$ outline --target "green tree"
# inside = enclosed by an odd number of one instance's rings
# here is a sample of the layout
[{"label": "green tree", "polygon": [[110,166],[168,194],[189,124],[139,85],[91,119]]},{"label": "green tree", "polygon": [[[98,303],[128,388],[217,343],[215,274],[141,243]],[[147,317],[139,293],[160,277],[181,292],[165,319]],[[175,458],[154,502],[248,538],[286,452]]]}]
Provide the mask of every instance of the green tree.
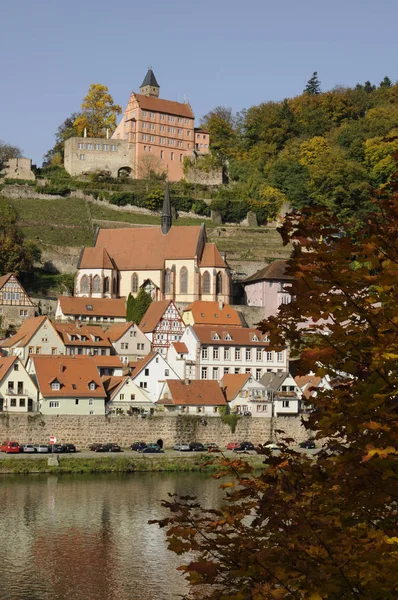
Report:
[{"label": "green tree", "polygon": [[281,231],[285,240],[293,241],[294,254],[289,263],[294,301],[282,307],[279,318],[272,318],[261,327],[269,333],[272,347],[276,349],[290,345],[292,353],[300,356],[299,371],[335,379],[334,389],[321,391],[312,401],[316,407],[305,422],[305,427],[322,447],[313,458],[295,451],[283,431],[276,431],[282,451],[276,455],[266,448],[260,449],[265,465],[261,473],[254,472],[243,459],[220,459],[221,472],[217,476],[228,475],[230,479],[223,485],[229,492],[221,508],[202,507],[195,498],[174,496],[162,504],[170,510],[169,516],[157,523],[166,528],[170,549],[178,554],[189,553],[180,569],[187,575],[190,586],[189,599],[209,600],[396,600],[397,544],[396,528],[398,420],[396,414],[398,378],[398,312],[396,298],[398,239],[398,189],[395,181],[391,196],[379,196],[365,226],[356,234],[346,231],[340,222],[323,211],[310,208],[287,219]]},{"label": "green tree", "polygon": [[386,75],[380,83],[379,86],[381,88],[385,87],[390,88],[392,87],[392,83],[391,79],[387,76]]},{"label": "green tree", "polygon": [[17,216],[15,209],[7,203],[7,201],[0,196],[0,276],[10,272],[18,274],[32,270],[35,262],[40,262],[41,258],[41,253],[37,245],[30,241],[26,241],[22,233],[16,224]]},{"label": "green tree", "polygon": [[79,135],[78,129],[74,124],[80,115],[77,111],[68,116],[58,128],[55,137],[55,145],[43,156],[43,166],[53,166],[62,165],[64,161],[64,142],[68,139]]},{"label": "green tree", "polygon": [[113,99],[108,90],[108,87],[101,84],[91,84],[88,92],[81,106],[81,112],[72,125],[76,128],[78,135],[83,135],[85,128],[89,137],[104,137],[108,128],[110,135],[116,128],[116,116],[122,112],[121,106],[115,104]]},{"label": "green tree", "polygon": [[152,298],[149,294],[145,292],[141,287],[136,297],[133,305],[131,311],[129,320],[133,321],[138,324],[140,323],[147,310],[152,302]]},{"label": "green tree", "polygon": [[312,76],[308,81],[304,90],[304,94],[305,93],[309,95],[317,95],[321,93],[321,84],[318,77],[318,73],[314,72]]},{"label": "green tree", "polygon": [[210,147],[213,154],[218,157],[221,164],[230,156],[235,144],[236,137],[234,117],[231,109],[223,106],[218,106],[204,116],[201,122],[201,126],[209,131],[210,143]]},{"label": "green tree", "polygon": [[22,156],[22,152],[20,148],[16,146],[13,146],[1,140],[0,141],[0,172],[3,167],[4,162],[11,158],[19,158]]},{"label": "green tree", "polygon": [[129,293],[127,301],[126,310],[126,321],[130,322],[135,320],[134,319],[134,314],[135,300],[134,295],[133,297],[131,293]]}]

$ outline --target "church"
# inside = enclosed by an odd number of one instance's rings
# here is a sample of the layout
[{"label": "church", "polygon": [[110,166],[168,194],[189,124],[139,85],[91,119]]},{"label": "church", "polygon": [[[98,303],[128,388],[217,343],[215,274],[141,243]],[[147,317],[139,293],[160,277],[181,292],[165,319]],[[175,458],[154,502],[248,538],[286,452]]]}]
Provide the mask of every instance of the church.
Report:
[{"label": "church", "polygon": [[168,184],[166,183],[165,194],[161,218],[161,227],[144,227],[116,229],[101,229],[97,230],[93,248],[83,247],[79,258],[75,283],[75,296],[80,297],[105,298],[127,297],[130,293],[135,297],[141,288],[151,294],[153,300],[171,300],[188,303],[198,300],[214,301],[219,300],[229,304],[231,300],[231,274],[227,263],[214,244],[208,242],[204,222],[199,226],[173,226]]}]

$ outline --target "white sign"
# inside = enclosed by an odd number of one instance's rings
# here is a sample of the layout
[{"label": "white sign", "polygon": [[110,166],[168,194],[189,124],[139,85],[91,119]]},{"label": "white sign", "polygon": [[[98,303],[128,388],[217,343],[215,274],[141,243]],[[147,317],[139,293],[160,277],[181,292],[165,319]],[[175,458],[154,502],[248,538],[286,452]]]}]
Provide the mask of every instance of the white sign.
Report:
[{"label": "white sign", "polygon": [[56,441],[57,441],[55,436],[50,436],[50,445],[52,445],[56,443]]}]

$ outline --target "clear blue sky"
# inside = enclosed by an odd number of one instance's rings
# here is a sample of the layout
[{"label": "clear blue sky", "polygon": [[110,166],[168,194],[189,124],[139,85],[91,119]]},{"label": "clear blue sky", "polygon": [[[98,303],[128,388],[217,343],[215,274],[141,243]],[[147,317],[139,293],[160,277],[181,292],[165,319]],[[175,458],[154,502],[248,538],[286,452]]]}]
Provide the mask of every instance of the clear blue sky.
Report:
[{"label": "clear blue sky", "polygon": [[397,81],[398,39],[396,33],[398,14],[398,0],[258,0],[199,0],[152,0],[145,2],[134,0],[21,0],[2,3],[0,18],[0,139],[21,147],[24,153],[40,166],[44,152],[53,146],[55,130],[70,113],[78,110],[91,82],[107,85],[116,102],[124,108],[132,90],[138,91],[148,65],[152,65],[164,98],[182,101],[185,93],[198,120],[208,111],[218,105],[231,106],[235,112],[267,100],[277,100],[299,94],[314,71],[318,71],[323,91],[338,85],[351,86],[368,79],[377,84],[386,75]]}]

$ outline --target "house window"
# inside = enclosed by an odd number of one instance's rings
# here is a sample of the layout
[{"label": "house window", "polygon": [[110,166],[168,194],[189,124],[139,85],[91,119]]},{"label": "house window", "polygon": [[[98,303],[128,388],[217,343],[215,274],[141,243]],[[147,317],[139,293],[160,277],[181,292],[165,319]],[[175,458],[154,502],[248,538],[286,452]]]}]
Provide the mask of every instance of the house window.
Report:
[{"label": "house window", "polygon": [[240,368],[238,367],[239,368],[235,368],[234,371],[235,374],[240,374]]},{"label": "house window", "polygon": [[262,406],[261,405],[257,405],[256,407],[256,411],[259,412],[263,411],[262,410]]},{"label": "house window", "polygon": [[230,348],[224,348],[224,360],[230,360]]},{"label": "house window", "polygon": [[218,380],[219,372],[219,371],[218,367],[214,367],[213,370],[213,380]]},{"label": "house window", "polygon": [[147,389],[147,382],[140,382],[140,388]]},{"label": "house window", "polygon": [[202,277],[202,293],[205,294],[210,294],[210,275],[208,271],[205,271]]},{"label": "house window", "polygon": [[186,294],[188,290],[188,272],[186,268],[187,267],[182,267],[181,271],[180,272],[180,293],[182,294]]},{"label": "house window", "polygon": [[22,309],[19,311],[20,315],[20,316],[25,317],[29,316],[28,315],[28,310],[24,309]]},{"label": "house window", "polygon": [[278,362],[282,362],[283,360],[283,352],[277,352],[277,360]]},{"label": "house window", "polygon": [[137,273],[133,273],[132,277],[132,281],[131,285],[132,293],[137,293],[138,291],[138,277]]},{"label": "house window", "polygon": [[41,347],[37,346],[39,347],[36,347],[36,354],[41,354]]},{"label": "house window", "polygon": [[19,407],[25,407],[26,405],[25,403],[25,399],[24,398],[20,398],[19,401]]},{"label": "house window", "polygon": [[59,406],[59,401],[50,401],[49,404],[49,408],[58,408]]},{"label": "house window", "polygon": [[288,400],[284,400],[282,401],[282,405],[284,408],[288,408],[290,405],[290,401]]},{"label": "house window", "polygon": [[145,373],[144,371],[145,376],[149,376],[149,368],[145,368]]},{"label": "house window", "polygon": [[28,349],[28,353],[31,354],[34,352],[34,347],[29,347]]},{"label": "house window", "polygon": [[223,280],[222,273],[220,272],[218,272],[216,278],[216,294],[222,294],[223,290]]},{"label": "house window", "polygon": [[256,373],[255,377],[258,382],[261,378],[262,369],[261,371],[261,369],[256,369]]},{"label": "house window", "polygon": [[18,371],[19,369],[19,365],[20,364],[16,363],[14,365],[14,371]]},{"label": "house window", "polygon": [[235,360],[241,360],[241,349],[239,348],[235,348]]},{"label": "house window", "polygon": [[229,367],[224,367],[224,375],[229,373]]},{"label": "house window", "polygon": [[78,405],[79,403],[79,399],[75,399],[75,405]]},{"label": "house window", "polygon": [[208,349],[207,347],[203,347],[202,350],[202,359],[208,359]]},{"label": "house window", "polygon": [[257,361],[261,361],[262,359],[262,350],[259,348],[257,348],[256,351],[256,359]]},{"label": "house window", "polygon": [[202,367],[201,372],[201,378],[203,379],[207,379],[208,371],[207,367]]},{"label": "house window", "polygon": [[251,361],[251,350],[250,348],[246,348],[245,353],[245,357],[246,361]]},{"label": "house window", "polygon": [[169,369],[165,369],[165,377],[168,377],[169,375]]},{"label": "house window", "polygon": [[11,398],[10,401],[10,407],[14,408],[15,406],[16,408],[16,398]]},{"label": "house window", "polygon": [[57,353],[57,349],[56,347],[52,347],[51,352],[52,355],[56,355]]},{"label": "house window", "polygon": [[213,347],[213,360],[219,360],[219,348],[217,347]]},{"label": "house window", "polygon": [[80,154],[79,157],[80,160],[85,160],[85,154]]},{"label": "house window", "polygon": [[272,362],[273,358],[273,352],[267,352],[267,362]]},{"label": "house window", "polygon": [[135,394],[131,394],[131,398],[130,396],[131,400],[135,400]]}]

